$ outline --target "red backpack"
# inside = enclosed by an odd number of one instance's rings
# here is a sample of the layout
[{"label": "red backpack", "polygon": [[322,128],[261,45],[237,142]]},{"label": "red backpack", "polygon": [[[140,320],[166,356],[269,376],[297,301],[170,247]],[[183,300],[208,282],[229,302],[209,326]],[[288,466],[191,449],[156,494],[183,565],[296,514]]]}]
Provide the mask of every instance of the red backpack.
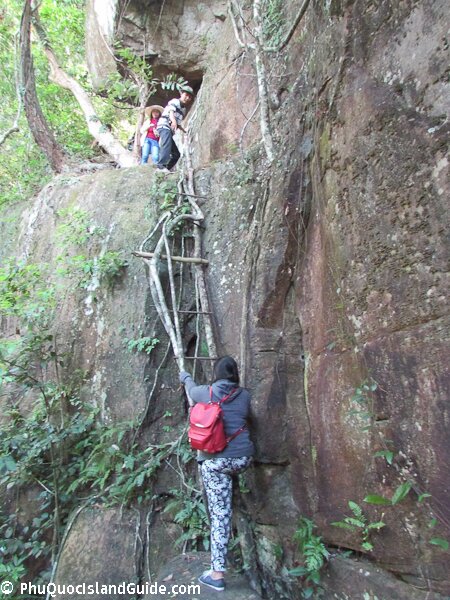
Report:
[{"label": "red backpack", "polygon": [[227,438],[225,434],[221,404],[228,400],[239,388],[233,390],[223,398],[218,401],[212,401],[212,387],[210,387],[210,401],[208,404],[200,403],[195,404],[190,413],[188,437],[192,448],[209,453],[215,453],[220,452],[225,448],[227,444],[244,430],[245,426],[241,427],[237,432]]}]

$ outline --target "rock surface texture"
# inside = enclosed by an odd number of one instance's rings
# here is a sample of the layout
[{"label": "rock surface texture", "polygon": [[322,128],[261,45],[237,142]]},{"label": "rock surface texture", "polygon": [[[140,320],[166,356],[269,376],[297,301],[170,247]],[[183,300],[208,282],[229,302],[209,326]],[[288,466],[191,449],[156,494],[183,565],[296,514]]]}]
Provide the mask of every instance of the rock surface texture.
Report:
[{"label": "rock surface texture", "polygon": [[[134,1],[127,3],[117,22],[117,38],[137,51],[145,40],[148,55],[162,74],[174,69],[202,86],[190,113],[195,188],[206,216],[203,246],[219,354],[231,354],[239,360],[243,384],[252,391],[257,454],[254,467],[246,474],[246,492],[239,495],[235,517],[246,568],[256,594],[269,598],[301,598],[301,583],[287,572],[302,561],[293,537],[301,515],[313,519],[327,546],[339,549],[323,571],[324,599],[434,600],[450,596],[450,554],[430,541],[434,538],[450,539],[450,435],[448,352],[448,143],[449,83],[448,3],[444,0],[340,0],[304,2],[306,11],[283,50],[265,53],[270,118],[276,156],[269,166],[261,139],[254,51],[237,44],[226,2]],[[164,371],[158,402],[146,408],[147,382],[155,373],[155,363],[143,355],[125,355],[119,331],[130,338],[152,314],[143,265],[131,262],[120,285],[93,305],[87,298],[69,297],[58,318],[73,349],[72,366],[90,371],[86,392],[99,402],[105,423],[147,413],[144,431],[149,440],[161,435],[161,417],[169,408],[180,425],[186,413],[176,393],[177,379],[173,367]],[[54,202],[63,207],[74,197],[100,221],[118,248],[132,250],[150,227],[142,221],[152,171],[138,168],[90,175],[73,185],[44,190],[25,219],[19,250],[37,259],[53,255]],[[97,560],[108,544],[115,544],[119,515],[101,507],[75,524],[63,551],[56,579],[73,583],[79,549],[72,535],[86,541],[91,519],[104,534],[90,537],[83,554],[87,564],[96,565],[89,574],[111,579],[110,559]],[[179,525],[171,523],[160,499],[150,526],[151,574],[170,575]],[[364,550],[364,527],[351,531],[331,525],[351,515],[349,500],[361,505],[368,525],[382,519],[386,527],[370,533],[373,551]],[[132,546],[134,515],[127,512],[118,564],[128,577],[148,580],[146,571],[124,556]],[[412,485],[404,500],[383,507],[363,502],[369,494],[391,499],[405,482]],[[280,27],[287,33],[299,9],[299,2],[280,2]],[[173,472],[167,468],[154,486],[161,500],[173,484]],[[142,540],[147,516],[141,506],[135,540]],[[147,551],[136,542],[133,547],[138,563]],[[392,452],[392,465],[376,452]],[[353,558],[340,556],[341,548],[354,551]],[[248,590],[232,597],[253,598]]]}]

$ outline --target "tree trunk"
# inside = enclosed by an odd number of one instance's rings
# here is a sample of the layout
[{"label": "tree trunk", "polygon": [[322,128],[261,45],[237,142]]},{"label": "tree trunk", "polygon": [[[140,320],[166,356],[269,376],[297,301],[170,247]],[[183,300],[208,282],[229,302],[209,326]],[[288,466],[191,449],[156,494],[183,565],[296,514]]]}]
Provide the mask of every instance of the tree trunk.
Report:
[{"label": "tree trunk", "polygon": [[35,141],[47,157],[52,169],[59,174],[64,167],[65,161],[64,152],[56,140],[44,116],[37,96],[33,63],[31,52],[30,32],[31,14],[30,0],[25,0],[21,21],[20,32],[20,82],[23,89],[23,101],[26,115],[29,126]]},{"label": "tree trunk", "polygon": [[74,96],[83,112],[89,131],[102,148],[110,155],[119,166],[124,167],[128,167],[135,166],[137,162],[132,153],[122,146],[112,133],[108,131],[97,116],[89,96],[79,83],[72,77],[67,74],[59,65],[56,57],[51,47],[48,42],[45,32],[39,20],[37,10],[33,11],[33,25],[43,45],[45,53],[49,63],[50,69],[50,79],[55,83],[71,92]]}]

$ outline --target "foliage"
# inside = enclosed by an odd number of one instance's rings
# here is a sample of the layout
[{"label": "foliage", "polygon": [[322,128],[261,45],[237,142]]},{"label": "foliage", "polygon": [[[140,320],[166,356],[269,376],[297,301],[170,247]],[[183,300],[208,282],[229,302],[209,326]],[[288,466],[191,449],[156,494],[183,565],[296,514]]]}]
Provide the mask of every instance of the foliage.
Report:
[{"label": "foliage", "polygon": [[[0,580],[5,582],[8,581],[17,585],[26,572],[26,569],[23,563],[25,562],[25,557],[20,557],[15,555],[9,560],[4,559],[4,553],[5,543],[4,539],[0,538]],[[11,594],[4,593],[0,588],[0,600],[16,600],[18,596],[11,596]]]},{"label": "foliage", "polygon": [[303,598],[311,598],[315,592],[316,597],[320,596],[322,592],[320,584],[321,579],[320,572],[329,556],[329,553],[324,544],[321,537],[313,533],[316,526],[310,519],[303,517],[299,520],[299,525],[294,535],[294,539],[298,542],[298,547],[303,559],[303,565],[290,570],[289,574],[293,576],[298,576],[305,577],[305,583],[309,585],[303,589]]},{"label": "foliage", "polygon": [[283,36],[284,23],[283,14],[283,4],[282,0],[263,0],[262,7],[262,16],[263,22],[262,26],[263,32],[263,37],[268,46],[275,47],[280,44]]},{"label": "foliage", "polygon": [[166,210],[173,207],[176,203],[177,199],[177,182],[172,178],[154,178],[150,188],[150,201],[154,204],[159,205],[162,210]]},{"label": "foliage", "polygon": [[429,543],[433,545],[435,545],[441,548],[442,550],[447,551],[449,550],[449,544],[448,540],[441,538],[431,538]]},{"label": "foliage", "polygon": [[[386,525],[382,520],[375,522],[370,522],[359,505],[353,501],[349,501],[348,505],[354,516],[347,516],[341,521],[331,523],[333,526],[338,527],[359,533],[361,537],[361,548],[366,551],[371,552],[374,547],[370,538],[371,534],[374,530],[378,531]],[[381,519],[384,518],[382,514]]]},{"label": "foliage", "polygon": [[93,289],[104,282],[109,289],[113,287],[116,280],[128,263],[125,261],[120,252],[112,251],[108,251],[103,254],[91,258],[83,254],[72,256],[66,256],[62,258],[63,265],[58,269],[58,273],[76,280],[76,285],[83,289]]},{"label": "foliage", "polygon": [[176,545],[185,545],[190,544],[191,548],[195,550],[200,549],[199,544],[207,551],[209,547],[209,531],[207,515],[201,493],[193,488],[194,482],[190,480],[187,484],[188,493],[183,489],[173,489],[169,491],[173,498],[165,505],[164,512],[173,513],[173,521],[183,527],[183,534],[176,540]]},{"label": "foliage", "polygon": [[144,101],[150,96],[154,94],[157,88],[157,81],[153,76],[152,66],[146,62],[145,57],[140,57],[133,53],[131,49],[122,46],[119,41],[115,43],[115,54],[120,70],[110,74],[106,83],[101,91],[111,99],[137,105]]},{"label": "foliage", "polygon": [[60,247],[64,248],[68,245],[72,244],[80,246],[85,244],[95,235],[100,235],[104,233],[104,229],[97,226],[91,219],[87,211],[77,206],[70,206],[57,212],[58,217],[65,219],[59,224],[56,231],[57,242]]},{"label": "foliage", "polygon": [[82,438],[73,448],[73,452],[80,457],[80,461],[72,475],[71,482],[67,490],[69,494],[89,489],[95,490],[107,505],[119,502],[127,503],[137,495],[144,494],[147,498],[150,491],[143,486],[144,482],[155,472],[155,467],[160,465],[161,457],[151,463],[152,446],[141,452],[135,444],[128,448],[124,442],[125,436],[133,432],[133,422],[123,422],[115,425],[105,426],[99,423],[91,430],[90,435]]},{"label": "foliage", "polygon": [[[76,394],[66,386],[58,385],[53,381],[45,383],[22,371],[14,383],[24,385],[36,396],[32,410],[24,416],[17,404],[6,412],[6,418],[0,433],[0,484],[12,491],[39,486],[42,488],[37,498],[39,512],[30,523],[22,521],[20,513],[14,512],[1,518],[0,534],[3,538],[2,550],[4,559],[14,563],[20,561],[19,566],[27,560],[48,556],[51,551],[50,541],[54,534],[60,537],[62,523],[68,516],[74,499],[67,493],[68,478],[76,467],[79,457],[69,452],[72,442],[88,432],[92,426],[96,410],[81,403]],[[76,411],[71,417],[62,417],[61,409]],[[8,381],[14,380],[16,365],[11,365]]]},{"label": "foliage", "polygon": [[373,456],[376,457],[381,457],[385,458],[387,463],[390,465],[392,465],[394,457],[394,452],[386,449],[386,450],[377,451]]},{"label": "foliage", "polygon": [[[23,110],[19,123],[20,131],[9,138],[0,148],[0,204],[17,201],[32,195],[52,176],[46,161],[35,144],[29,131]],[[33,49],[33,56],[37,91],[42,109],[58,140],[70,155],[82,157],[90,156],[92,152],[89,146],[91,138],[86,128],[80,108],[71,94],[48,81],[48,64],[42,49],[37,44]],[[62,3],[55,0],[44,0],[40,5],[40,13],[53,45],[58,55],[64,58],[64,64],[68,71],[84,84],[87,80],[87,73],[83,58],[84,16],[83,9],[84,3],[80,0],[68,0]],[[11,125],[17,110],[18,103],[15,82],[19,58],[16,45],[23,2],[19,0],[5,0],[2,4],[0,24],[0,57],[4,75],[0,83],[0,89],[3,101],[0,110],[0,133],[7,130]]]},{"label": "foliage", "polygon": [[[394,441],[382,438],[383,449],[377,451],[373,454],[373,458],[384,458],[388,466],[396,468],[397,472],[401,472],[401,478],[405,480],[397,486],[391,498],[377,494],[369,494],[362,500],[368,504],[384,506],[395,506],[407,498],[411,490],[416,491],[418,504],[422,504],[426,499],[431,498],[431,494],[419,491],[418,486],[414,484],[413,474],[407,475],[408,471],[403,467],[400,471],[395,463],[396,453],[392,447]],[[372,379],[366,379],[355,391],[350,400],[358,405],[358,409],[350,411],[348,415],[355,415],[369,423],[363,427],[363,431],[370,431],[374,419],[373,400],[372,395],[378,388],[378,384]],[[347,516],[343,521],[332,523],[336,526],[356,531],[358,527],[362,529],[363,539],[362,548],[369,551],[373,550],[373,545],[368,539],[368,529],[379,529],[379,523],[368,524],[359,506],[355,503],[348,503],[353,505],[353,511],[357,510],[358,514],[354,513],[355,519]],[[446,551],[449,546],[448,540],[441,538],[433,538],[428,540],[430,544],[435,545]],[[348,520],[361,521],[357,524]],[[433,516],[431,523],[436,520]],[[432,508],[430,513],[434,515]]]},{"label": "foliage", "polygon": [[146,337],[142,337],[137,339],[126,339],[125,344],[129,352],[135,350],[138,352],[145,352],[146,354],[150,354],[152,350],[156,347],[160,340],[157,338]]},{"label": "foliage", "polygon": [[[0,148],[0,205],[10,201],[18,201],[24,196],[29,196],[36,192],[42,184],[51,174],[44,159],[35,145],[27,129],[26,120],[22,112],[19,122],[20,132],[10,136]],[[6,0],[2,5],[0,23],[0,59],[2,66],[3,76],[0,81],[0,90],[2,98],[0,109],[0,135],[11,127],[17,113],[18,103],[16,88],[16,79],[18,64],[18,36],[20,13],[22,3],[17,0]]]},{"label": "foliage", "polygon": [[[16,325],[16,335],[0,340],[0,392],[10,402],[4,409],[0,439],[0,485],[11,495],[17,496],[24,490],[35,490],[33,508],[34,518],[28,522],[17,507],[11,512],[0,516],[1,561],[3,570],[14,581],[26,573],[28,561],[42,560],[46,564],[58,549],[69,514],[90,494],[108,504],[118,503],[141,502],[151,497],[149,481],[162,463],[178,450],[178,441],[141,449],[132,440],[135,436],[135,423],[108,425],[97,422],[98,408],[82,400],[80,394],[85,378],[85,373],[71,371],[70,376],[64,369],[67,357],[58,352],[55,336],[50,327],[58,300],[59,287],[49,282],[49,266],[8,260],[0,270],[0,316],[13,318]],[[58,241],[66,250],[65,258],[70,259],[70,246],[96,246],[98,234],[103,232],[83,210],[76,208],[60,213],[65,218],[58,232]],[[97,261],[99,272],[114,278],[124,262],[117,252],[97,254],[89,261]],[[35,582],[46,581],[49,572],[42,572]],[[150,343],[141,342],[147,351]]]},{"label": "foliage", "polygon": [[351,398],[351,402],[357,404],[358,408],[348,412],[349,416],[356,416],[366,424],[362,427],[362,431],[367,431],[371,429],[374,416],[373,409],[373,403],[372,394],[378,389],[378,383],[371,379],[362,382],[361,385],[356,388]]},{"label": "foliage", "polygon": [[[34,399],[30,410],[24,414],[19,404],[13,405],[5,415],[6,419],[0,432],[0,485],[17,494],[22,489],[42,488],[37,498],[38,512],[30,523],[24,523],[18,511],[0,518],[0,536],[3,540],[2,546],[3,560],[20,568],[28,559],[48,558],[56,540],[61,540],[68,516],[78,505],[81,499],[101,500],[107,505],[128,504],[135,500],[139,503],[150,499],[152,494],[149,482],[159,468],[179,447],[178,440],[165,444],[148,446],[143,450],[132,442],[135,424],[131,422],[106,425],[97,421],[98,408],[81,401],[78,391],[84,379],[83,373],[69,386],[54,380],[42,381],[32,370],[18,369],[16,363],[5,364],[0,357],[4,371],[3,384],[11,383],[29,390]],[[54,360],[61,365],[62,361],[54,352],[47,352],[47,362]],[[180,460],[189,461],[192,457],[180,452]],[[45,581],[47,574],[43,572],[40,577]]]},{"label": "foliage", "polygon": [[9,260],[0,269],[0,315],[20,317],[28,323],[38,321],[48,310],[54,306],[54,287],[48,285],[46,278],[48,266],[44,264],[40,265]]},{"label": "foliage", "polygon": [[[77,286],[84,289],[89,289],[105,283],[108,288],[112,288],[116,280],[120,276],[127,264],[120,251],[102,249],[96,252],[96,247],[102,237],[107,237],[107,233],[104,228],[97,225],[86,211],[76,206],[72,206],[66,209],[59,211],[58,216],[66,218],[63,222],[58,225],[56,235],[59,246],[63,248],[63,253],[56,258],[59,265],[57,272],[61,275],[75,279]],[[82,247],[86,252],[73,254],[73,246]]]},{"label": "foliage", "polygon": [[391,499],[378,495],[369,495],[364,498],[364,502],[371,504],[380,505],[395,505],[402,501],[409,493],[413,485],[409,482],[405,482],[398,486],[393,495]]},{"label": "foliage", "polygon": [[142,101],[153,95],[159,86],[165,90],[173,90],[180,85],[187,84],[186,80],[175,73],[171,73],[165,76],[163,80],[153,77],[153,68],[144,57],[136,55],[130,48],[124,47],[118,40],[115,44],[115,56],[118,61],[120,73],[116,72],[110,75],[106,84],[101,92],[113,99],[138,105]]}]

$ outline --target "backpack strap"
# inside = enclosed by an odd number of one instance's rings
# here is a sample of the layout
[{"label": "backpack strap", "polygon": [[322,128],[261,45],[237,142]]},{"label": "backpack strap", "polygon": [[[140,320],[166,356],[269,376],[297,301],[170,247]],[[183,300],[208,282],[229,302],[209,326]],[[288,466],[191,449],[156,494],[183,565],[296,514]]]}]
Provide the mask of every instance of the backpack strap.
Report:
[{"label": "backpack strap", "polygon": [[[212,398],[212,386],[210,386],[209,391],[210,399],[210,403],[216,403],[220,405],[221,404],[227,401],[235,392],[239,390],[239,388],[237,388],[233,389],[230,393],[223,398],[218,401],[213,401]],[[245,430],[247,429],[247,425],[244,425],[240,428],[230,436],[226,438],[227,445],[235,438]]]},{"label": "backpack strap", "polygon": [[226,438],[227,444],[228,444],[235,438],[245,430],[247,429],[247,425],[243,425],[240,429],[238,429],[235,433],[230,436]]},{"label": "backpack strap", "polygon": [[213,393],[212,388],[210,385],[209,389],[210,403],[215,403],[220,405],[230,399],[230,398],[235,392],[239,390],[239,388],[237,388],[233,389],[230,393],[217,401],[214,401],[212,398]]}]

